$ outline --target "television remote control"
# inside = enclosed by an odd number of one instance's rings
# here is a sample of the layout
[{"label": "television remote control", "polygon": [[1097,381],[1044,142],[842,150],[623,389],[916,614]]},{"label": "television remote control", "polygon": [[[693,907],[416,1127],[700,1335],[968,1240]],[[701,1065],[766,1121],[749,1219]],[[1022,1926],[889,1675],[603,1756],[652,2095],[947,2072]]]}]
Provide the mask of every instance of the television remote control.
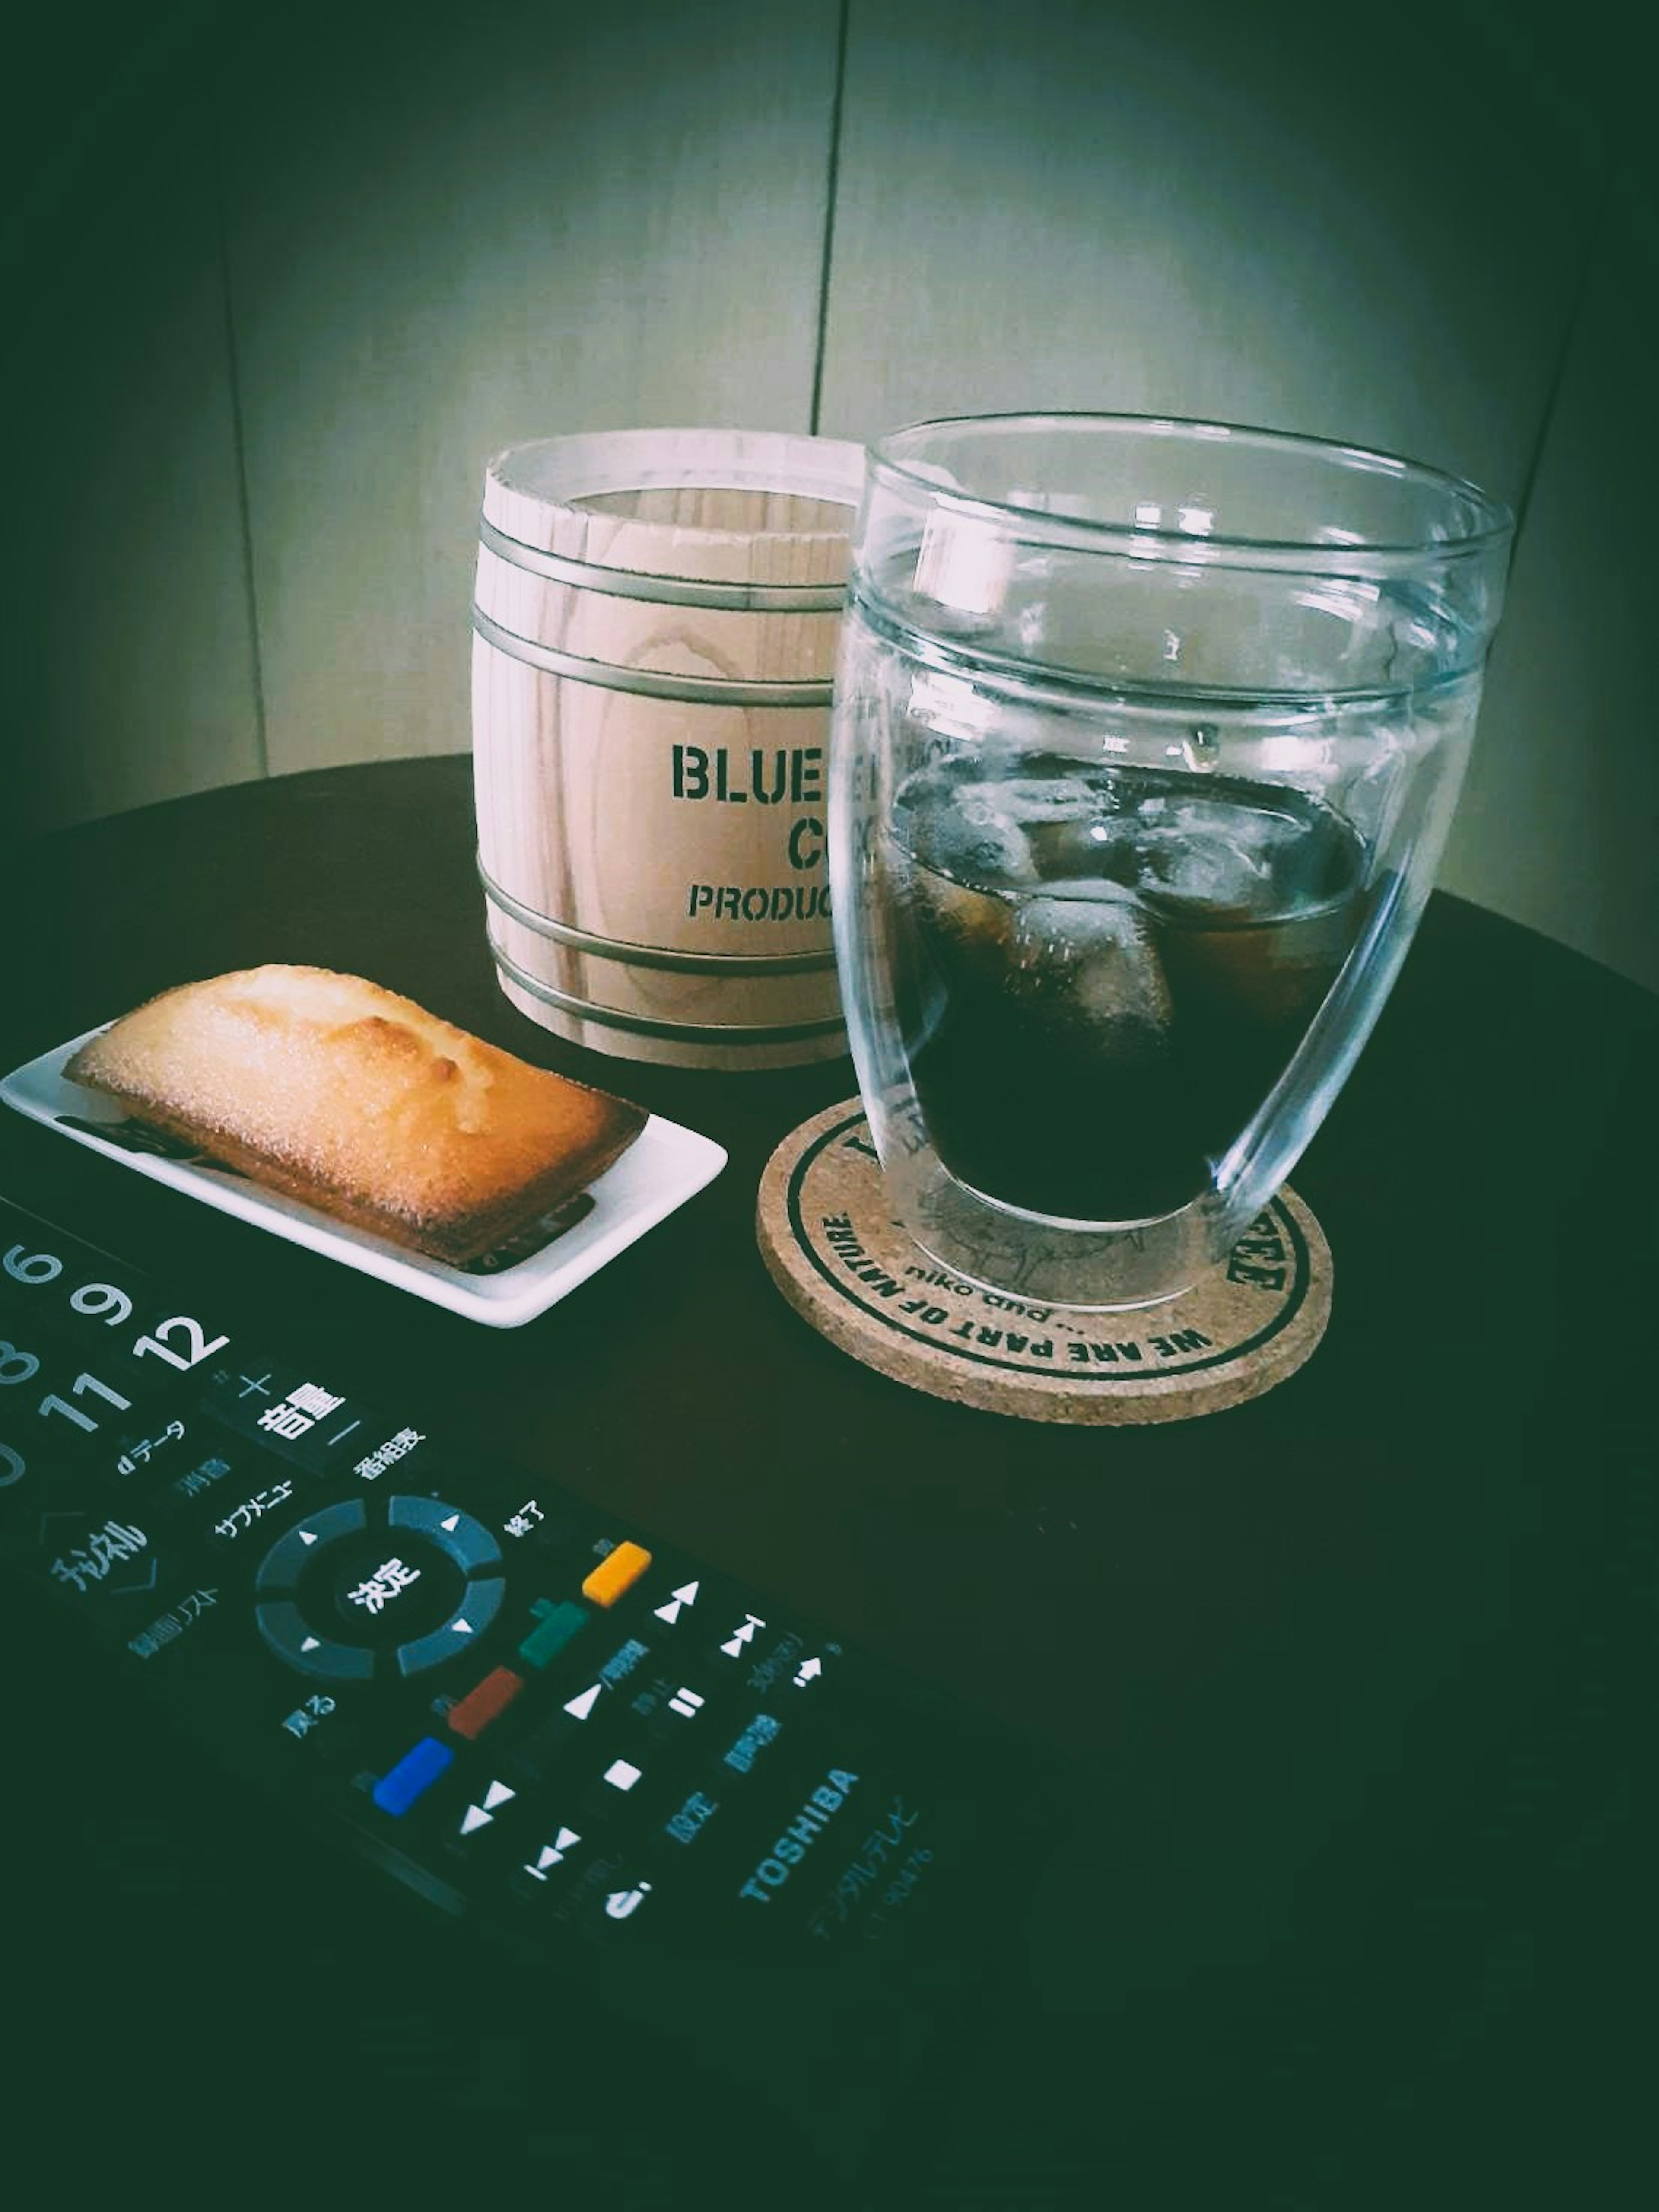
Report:
[{"label": "television remote control", "polygon": [[[915,2040],[915,2008],[955,2005],[1006,1933],[1042,1820],[1035,1816],[1017,1748],[771,1598],[532,1474],[428,1433],[417,1406],[367,1403],[346,1351],[275,1348],[244,1337],[210,1290],[174,1291],[0,1199],[0,1548],[109,1648],[110,1660],[193,1737],[313,1823],[320,1817],[432,1901],[475,1921],[520,1960],[538,1952],[617,2012],[672,2033],[678,2016],[708,2056],[711,2004],[777,2000],[793,2025],[773,2090],[787,2108],[805,2074],[802,2039],[817,2034],[827,2064],[857,2052],[871,2080],[891,2080],[894,2045]],[[694,2012],[662,2000],[692,1972],[707,1996]],[[746,2036],[742,2063],[751,2085],[759,2055]],[[1033,1757],[1030,1788],[1053,1781]]]}]

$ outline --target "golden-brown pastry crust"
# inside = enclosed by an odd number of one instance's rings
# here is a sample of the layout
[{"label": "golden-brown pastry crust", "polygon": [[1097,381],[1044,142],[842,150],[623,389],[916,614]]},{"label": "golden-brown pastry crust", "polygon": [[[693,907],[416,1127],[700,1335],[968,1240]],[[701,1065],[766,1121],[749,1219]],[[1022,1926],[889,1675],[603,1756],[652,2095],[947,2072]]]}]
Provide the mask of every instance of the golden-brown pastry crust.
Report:
[{"label": "golden-brown pastry crust", "polygon": [[524,1062],[365,979],[307,967],[271,965],[177,987],[133,1011],[80,1049],[65,1069],[69,1078],[118,1100],[131,1114],[259,1182],[395,1242],[459,1264],[481,1256],[598,1177],[635,1138],[647,1118],[643,1109]]}]

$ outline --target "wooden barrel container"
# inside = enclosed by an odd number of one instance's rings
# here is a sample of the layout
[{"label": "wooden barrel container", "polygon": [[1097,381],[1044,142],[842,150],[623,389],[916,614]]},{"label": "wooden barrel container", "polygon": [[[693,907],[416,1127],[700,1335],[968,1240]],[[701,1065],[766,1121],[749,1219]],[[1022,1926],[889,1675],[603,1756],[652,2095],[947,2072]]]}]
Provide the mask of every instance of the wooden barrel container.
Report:
[{"label": "wooden barrel container", "polygon": [[565,436],[508,449],[486,471],[474,611],[472,721],[478,852],[490,942],[502,991],[523,1012],[562,1036],[605,1054],[689,1066],[757,1069],[829,1058],[846,1049],[834,963],[825,831],[829,705],[864,454],[857,445],[783,434],[665,429]]}]

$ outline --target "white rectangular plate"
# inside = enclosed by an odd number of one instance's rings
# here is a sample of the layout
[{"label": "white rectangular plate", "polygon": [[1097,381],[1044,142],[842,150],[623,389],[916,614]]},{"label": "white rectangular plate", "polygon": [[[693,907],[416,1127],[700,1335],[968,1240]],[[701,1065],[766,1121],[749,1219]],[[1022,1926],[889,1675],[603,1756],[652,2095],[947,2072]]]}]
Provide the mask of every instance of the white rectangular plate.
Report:
[{"label": "white rectangular plate", "polygon": [[473,1275],[336,1221],[309,1206],[261,1187],[233,1170],[131,1149],[98,1131],[120,1127],[127,1117],[115,1103],[65,1079],[63,1070],[85,1037],[56,1048],[0,1079],[0,1097],[6,1104],[110,1159],[264,1230],[476,1321],[502,1328],[520,1326],[556,1303],[713,1180],[726,1162],[724,1150],[706,1137],[653,1115],[623,1155],[588,1188],[592,1209],[538,1252],[492,1274]]}]

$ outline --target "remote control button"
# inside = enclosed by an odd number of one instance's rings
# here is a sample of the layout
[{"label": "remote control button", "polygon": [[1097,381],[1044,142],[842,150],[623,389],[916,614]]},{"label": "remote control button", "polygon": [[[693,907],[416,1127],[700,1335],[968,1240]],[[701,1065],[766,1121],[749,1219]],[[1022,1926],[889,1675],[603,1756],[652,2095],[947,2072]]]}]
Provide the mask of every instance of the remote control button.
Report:
[{"label": "remote control button", "polygon": [[495,1517],[503,1537],[516,1541],[528,1541],[534,1551],[552,1553],[567,1559],[591,1546],[596,1531],[593,1510],[574,1500],[550,1494],[544,1486],[537,1495],[520,1497],[516,1506]]},{"label": "remote control button", "polygon": [[599,1668],[599,1679],[607,1689],[616,1689],[636,1674],[641,1665],[649,1656],[649,1647],[636,1638],[630,1638],[607,1657]]},{"label": "remote control button", "polygon": [[783,1732],[783,1724],[775,1716],[764,1711],[756,1713],[720,1755],[722,1765],[738,1774],[747,1774]]},{"label": "remote control button", "polygon": [[550,1840],[538,1848],[533,1857],[523,1863],[521,1871],[538,1882],[545,1883],[553,1869],[567,1863],[569,1853],[583,1841],[580,1834],[568,1825],[559,1824]]},{"label": "remote control button", "polygon": [[199,1437],[181,1464],[181,1471],[152,1486],[156,1509],[170,1515],[185,1515],[198,1498],[210,1501],[194,1510],[201,1517],[213,1519],[257,1489],[266,1478],[257,1454],[240,1440],[210,1425],[205,1437]]},{"label": "remote control button", "polygon": [[[840,1644],[830,1641],[814,1645],[793,1631],[784,1634],[757,1656],[743,1677],[745,1690],[757,1698],[810,1690],[825,1679],[827,1668],[833,1671],[842,1652]],[[818,1702],[822,1702],[825,1692],[817,1692]]]},{"label": "remote control button", "polygon": [[[730,1704],[717,1698],[711,1706],[712,1686],[688,1681],[678,1674],[654,1677],[629,1698],[628,1710],[639,1742],[653,1749],[665,1745],[677,1750],[693,1743],[701,1744],[708,1735],[711,1712],[716,1730],[722,1727]],[[700,1723],[694,1737],[688,1734],[688,1723]]]},{"label": "remote control button", "polygon": [[635,1883],[620,1887],[607,1893],[603,1910],[609,1919],[618,1921],[631,1917],[652,1891],[653,1884],[647,1879]]},{"label": "remote control button", "polygon": [[378,1481],[392,1466],[401,1466],[404,1478],[412,1474],[423,1480],[431,1471],[434,1457],[425,1433],[408,1425],[393,1429],[382,1418],[365,1416],[362,1427],[350,1448],[352,1471],[365,1482]]},{"label": "remote control button", "polygon": [[666,1765],[648,1760],[642,1751],[637,1758],[615,1753],[612,1746],[599,1746],[585,1759],[568,1754],[562,1770],[574,1824],[613,1847],[623,1840],[642,1841],[662,1818],[664,1795],[678,1788],[680,1777],[671,1775]]},{"label": "remote control button", "polygon": [[261,1355],[228,1359],[214,1367],[206,1377],[205,1406],[216,1419],[237,1433],[314,1474],[343,1468],[364,1449],[366,1437],[377,1442],[373,1416],[319,1376],[320,1370],[296,1370],[291,1362]]},{"label": "remote control button", "polygon": [[501,1567],[501,1556],[495,1539],[488,1528],[472,1516],[437,1498],[398,1495],[389,1501],[388,1519],[391,1527],[418,1532],[444,1549],[463,1571],[470,1575]]},{"label": "remote control button", "polygon": [[151,1659],[205,1618],[210,1610],[217,1607],[220,1595],[218,1588],[200,1586],[179,1592],[164,1611],[152,1616],[126,1638],[126,1650],[143,1661]]},{"label": "remote control button", "polygon": [[519,1644],[518,1656],[527,1664],[538,1668],[544,1668],[592,1618],[586,1609],[573,1601],[553,1601],[542,1598],[532,1602],[532,1612],[541,1615],[537,1627]]},{"label": "remote control button", "polygon": [[83,1340],[58,1346],[36,1328],[34,1316],[0,1316],[0,1382],[10,1447],[0,1475],[7,1487],[22,1462],[71,1469],[73,1484],[123,1485],[156,1451],[181,1452],[183,1401],[175,1388],[159,1395],[125,1372],[112,1347],[95,1340],[89,1324],[82,1323]]},{"label": "remote control button", "polygon": [[424,1738],[416,1744],[374,1786],[371,1796],[377,1807],[395,1817],[401,1817],[453,1763],[455,1753],[447,1747],[433,1738]]},{"label": "remote control button", "polygon": [[677,1624],[686,1608],[696,1604],[700,1590],[700,1582],[696,1579],[692,1579],[675,1588],[665,1601],[653,1608],[653,1616],[671,1626]]},{"label": "remote control button", "polygon": [[480,1800],[467,1804],[454,1828],[453,1839],[458,1841],[472,1836],[480,1829],[492,1825],[501,1809],[515,1800],[519,1792],[499,1778],[493,1778],[488,1784]]},{"label": "remote control button", "polygon": [[105,1447],[114,1455],[106,1470],[135,1494],[149,1494],[171,1477],[189,1468],[194,1456],[210,1445],[213,1433],[204,1423],[192,1416],[186,1419],[187,1408],[170,1419],[145,1424],[143,1431],[130,1431],[120,1440],[120,1448]]},{"label": "remote control button", "polygon": [[735,1659],[745,1657],[757,1632],[766,1626],[764,1619],[747,1611],[742,1620],[733,1626],[730,1632],[719,1644],[720,1652],[727,1658]]},{"label": "remote control button", "polygon": [[327,1680],[362,1680],[372,1678],[374,1656],[371,1650],[317,1637],[296,1606],[288,1600],[260,1605],[256,1611],[257,1624],[267,1644],[284,1662],[303,1674]]},{"label": "remote control button", "polygon": [[525,1678],[503,1667],[498,1667],[481,1680],[475,1688],[450,1709],[446,1717],[450,1731],[473,1741],[507,1707],[525,1686]]},{"label": "remote control button", "polygon": [[313,1620],[347,1641],[387,1651],[412,1641],[453,1618],[462,1601],[466,1580],[451,1559],[415,1531],[398,1533],[373,1525],[366,1532],[327,1547],[315,1570],[301,1583],[297,1601]]},{"label": "remote control button", "polygon": [[465,1649],[494,1622],[503,1601],[506,1583],[497,1577],[468,1582],[459,1607],[439,1629],[401,1645],[397,1651],[398,1667],[405,1678],[448,1662]]},{"label": "remote control button", "polygon": [[45,1572],[55,1582],[84,1597],[98,1599],[145,1595],[156,1589],[160,1559],[151,1532],[137,1522],[111,1515],[98,1519],[86,1511],[52,1506],[38,1516],[37,1537]]},{"label": "remote control button", "polygon": [[367,1509],[362,1499],[351,1499],[311,1515],[287,1532],[270,1548],[260,1565],[255,1582],[256,1592],[262,1595],[291,1592],[297,1588],[302,1574],[319,1548],[362,1533],[368,1526]]},{"label": "remote control button", "polygon": [[663,1824],[659,1835],[672,1849],[663,1853],[666,1857],[694,1843],[720,1809],[721,1800],[703,1789],[693,1790]]},{"label": "remote control button", "polygon": [[325,1692],[313,1692],[304,1696],[300,1703],[280,1718],[279,1724],[284,1733],[294,1741],[312,1742],[322,1730],[325,1741],[331,1751],[343,1751],[354,1733],[349,1722],[342,1725],[337,1699]]},{"label": "remote control button", "polygon": [[582,1595],[597,1605],[608,1607],[615,1603],[650,1566],[652,1553],[635,1543],[628,1540],[618,1544],[581,1583]]},{"label": "remote control button", "polygon": [[272,1531],[289,1518],[296,1475],[291,1473],[278,1479],[269,1479],[273,1472],[267,1462],[249,1482],[237,1484],[216,1499],[217,1512],[206,1528],[207,1540],[219,1548],[241,1544],[245,1559],[251,1551],[269,1545]]}]

